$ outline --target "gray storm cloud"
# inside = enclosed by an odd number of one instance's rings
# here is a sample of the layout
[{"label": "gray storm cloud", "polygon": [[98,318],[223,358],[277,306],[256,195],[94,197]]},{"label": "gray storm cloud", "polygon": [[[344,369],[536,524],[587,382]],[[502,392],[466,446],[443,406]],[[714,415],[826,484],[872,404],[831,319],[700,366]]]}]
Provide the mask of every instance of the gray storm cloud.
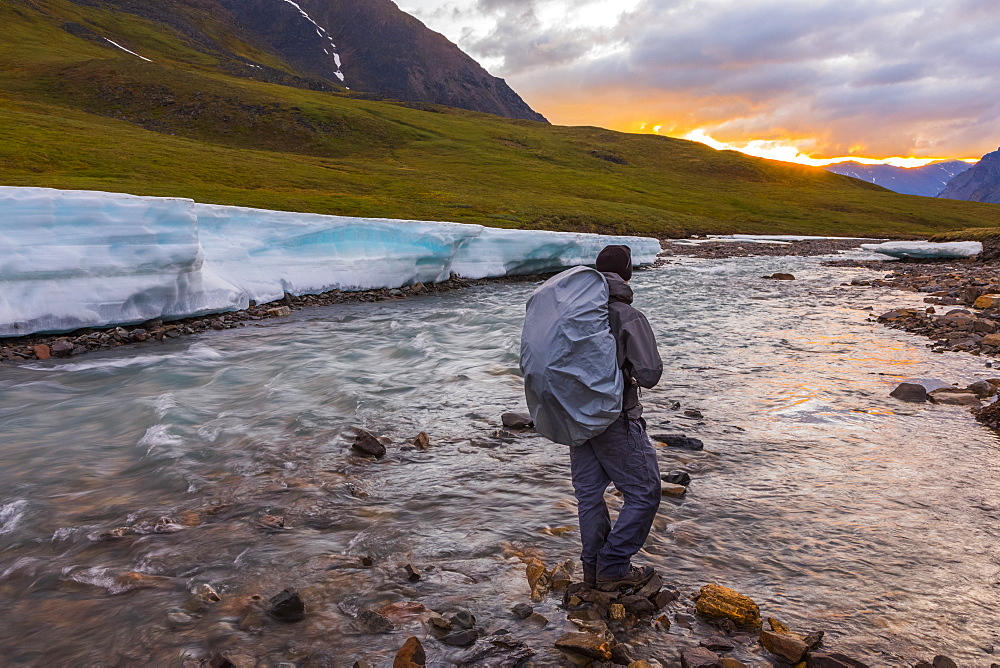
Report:
[{"label": "gray storm cloud", "polygon": [[[646,0],[608,25],[579,26],[571,19],[588,4],[582,0],[468,0],[458,11],[491,19],[492,30],[467,35],[461,45],[474,56],[502,65],[493,68],[541,111],[553,117],[546,107],[576,106],[582,114],[601,106],[619,107],[623,101],[642,101],[644,114],[655,120],[658,112],[666,125],[689,125],[698,119],[707,132],[725,133],[724,140],[805,136],[819,137],[823,152],[841,153],[861,145],[869,153],[975,157],[997,146],[1000,105],[1000,4],[994,0]],[[562,11],[566,21],[552,21],[554,6]]]}]

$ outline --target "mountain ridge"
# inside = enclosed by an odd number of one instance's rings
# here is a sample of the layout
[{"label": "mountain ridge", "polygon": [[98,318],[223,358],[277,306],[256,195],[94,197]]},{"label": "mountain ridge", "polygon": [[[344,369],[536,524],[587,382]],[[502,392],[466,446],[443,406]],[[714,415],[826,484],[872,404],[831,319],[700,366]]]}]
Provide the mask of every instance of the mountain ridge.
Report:
[{"label": "mountain ridge", "polygon": [[884,164],[871,165],[850,161],[833,164],[824,167],[829,171],[879,185],[895,192],[903,194],[931,197],[936,197],[955,176],[971,168],[969,164],[959,160],[938,161],[917,168],[907,168]]},{"label": "mountain ridge", "polygon": [[985,155],[976,166],[951,180],[938,197],[944,199],[962,200],[996,204],[1000,204],[1000,147],[998,150]]}]

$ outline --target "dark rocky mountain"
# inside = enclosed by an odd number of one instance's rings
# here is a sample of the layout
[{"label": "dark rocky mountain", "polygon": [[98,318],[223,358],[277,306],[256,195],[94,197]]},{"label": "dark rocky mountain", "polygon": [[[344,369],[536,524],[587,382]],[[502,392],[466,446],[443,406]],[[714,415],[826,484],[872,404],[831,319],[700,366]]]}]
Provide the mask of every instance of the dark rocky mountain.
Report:
[{"label": "dark rocky mountain", "polygon": [[[546,122],[544,117],[533,110],[501,78],[494,77],[454,44],[396,6],[391,0],[180,0],[169,2],[147,2],[143,0],[73,0],[77,5],[121,10],[164,25],[185,36],[191,46],[227,61],[226,73],[273,82],[317,89],[344,87],[379,97],[417,103],[439,104],[512,118]],[[254,57],[254,51],[270,54],[291,67],[291,71],[277,67],[271,58]],[[72,29],[83,31],[82,25]]]},{"label": "dark rocky mountain", "polygon": [[1000,204],[1000,147],[998,150],[986,155],[971,169],[955,177],[940,194],[941,198]]},{"label": "dark rocky mountain", "polygon": [[954,177],[970,169],[971,165],[962,161],[954,160],[933,163],[917,168],[906,168],[889,165],[867,165],[852,161],[830,165],[825,168],[829,171],[876,184],[898,193],[931,197],[937,196]]}]

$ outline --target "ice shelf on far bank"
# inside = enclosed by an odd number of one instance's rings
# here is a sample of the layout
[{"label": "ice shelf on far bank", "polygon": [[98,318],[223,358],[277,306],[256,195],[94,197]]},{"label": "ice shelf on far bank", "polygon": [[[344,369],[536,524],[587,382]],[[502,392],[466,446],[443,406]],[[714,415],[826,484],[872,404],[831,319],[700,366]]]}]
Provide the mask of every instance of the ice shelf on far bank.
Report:
[{"label": "ice shelf on far bank", "polygon": [[606,244],[629,244],[636,266],[652,264],[661,247],[656,239],[528,230],[507,230],[469,224],[344,217],[199,204],[189,199],[144,197],[112,193],[13,187],[0,188],[0,337],[142,322],[155,318],[173,319],[246,308],[251,300],[261,304],[280,298],[286,292],[296,295],[329,291],[399,287],[420,282],[439,282],[455,274],[470,279],[545,272],[592,262]]},{"label": "ice shelf on far bank", "polygon": [[878,244],[862,244],[861,249],[897,258],[932,259],[958,259],[974,257],[982,252],[982,244],[978,242],[946,242],[942,243],[922,241],[897,241]]}]

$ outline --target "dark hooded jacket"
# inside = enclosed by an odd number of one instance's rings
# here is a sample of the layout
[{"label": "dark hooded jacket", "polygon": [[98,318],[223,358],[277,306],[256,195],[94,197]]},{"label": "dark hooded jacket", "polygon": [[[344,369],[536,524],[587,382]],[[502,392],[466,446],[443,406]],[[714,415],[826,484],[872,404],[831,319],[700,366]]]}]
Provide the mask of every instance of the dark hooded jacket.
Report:
[{"label": "dark hooded jacket", "polygon": [[653,332],[645,316],[632,306],[633,292],[630,286],[616,273],[604,272],[610,291],[609,304],[610,326],[617,342],[617,359],[625,380],[623,411],[629,419],[636,420],[642,416],[642,408],[639,398],[639,388],[652,388],[659,382],[663,369]]}]

